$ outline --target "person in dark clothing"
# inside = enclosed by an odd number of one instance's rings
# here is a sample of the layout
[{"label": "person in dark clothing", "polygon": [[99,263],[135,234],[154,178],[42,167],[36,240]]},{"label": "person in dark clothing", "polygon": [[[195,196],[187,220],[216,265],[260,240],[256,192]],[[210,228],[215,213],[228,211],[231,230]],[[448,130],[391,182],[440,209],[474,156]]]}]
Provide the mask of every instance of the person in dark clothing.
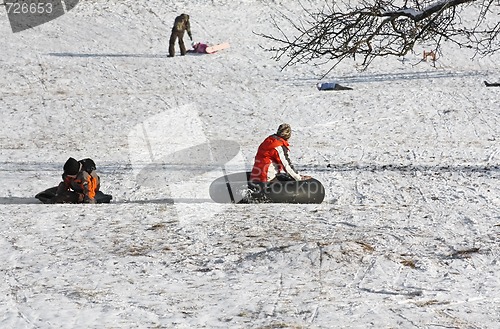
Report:
[{"label": "person in dark clothing", "polygon": [[174,23],[169,41],[169,53],[168,57],[174,57],[175,53],[175,43],[178,39],[181,55],[184,56],[187,52],[183,39],[184,35],[186,31],[192,42],[192,35],[190,27],[189,15],[185,14],[180,14],[182,15],[176,17]]},{"label": "person in dark clothing", "polygon": [[78,161],[74,158],[70,157],[63,166],[62,182],[58,186],[58,188],[53,203],[96,203],[95,196],[100,187],[100,178],[96,172],[96,166],[93,160],[88,158]]}]

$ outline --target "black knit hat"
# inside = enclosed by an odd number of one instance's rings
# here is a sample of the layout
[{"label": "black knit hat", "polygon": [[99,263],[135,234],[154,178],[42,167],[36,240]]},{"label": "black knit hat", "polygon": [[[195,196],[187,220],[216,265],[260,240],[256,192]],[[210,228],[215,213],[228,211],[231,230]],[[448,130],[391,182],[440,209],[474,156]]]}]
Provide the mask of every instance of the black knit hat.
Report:
[{"label": "black knit hat", "polygon": [[86,172],[90,173],[95,170],[96,170],[96,166],[95,162],[91,159],[90,158],[86,158],[79,161],[82,165],[83,166],[83,170],[88,171]]},{"label": "black knit hat", "polygon": [[65,174],[70,175],[77,175],[80,170],[80,163],[75,159],[71,157],[66,161],[66,162],[63,167],[64,171]]}]

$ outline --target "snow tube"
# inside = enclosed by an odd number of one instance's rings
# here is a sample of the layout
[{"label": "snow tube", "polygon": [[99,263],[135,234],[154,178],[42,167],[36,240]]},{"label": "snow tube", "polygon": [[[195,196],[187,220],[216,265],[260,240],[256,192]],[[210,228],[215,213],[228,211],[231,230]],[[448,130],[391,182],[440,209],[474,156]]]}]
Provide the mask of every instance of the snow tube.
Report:
[{"label": "snow tube", "polygon": [[324,200],[325,192],[323,185],[317,180],[313,178],[301,181],[278,181],[270,183],[255,183],[249,181],[250,176],[250,172],[241,172],[220,177],[213,181],[209,189],[210,196],[213,201],[219,203],[284,203],[307,204],[319,204]]},{"label": "snow tube", "polygon": [[[46,204],[50,204],[54,203],[53,198],[55,197],[58,186],[47,189],[35,195],[35,198]],[[96,203],[110,203],[111,199],[112,199],[112,195],[106,194],[100,191],[97,191],[94,199],[95,199]]]}]

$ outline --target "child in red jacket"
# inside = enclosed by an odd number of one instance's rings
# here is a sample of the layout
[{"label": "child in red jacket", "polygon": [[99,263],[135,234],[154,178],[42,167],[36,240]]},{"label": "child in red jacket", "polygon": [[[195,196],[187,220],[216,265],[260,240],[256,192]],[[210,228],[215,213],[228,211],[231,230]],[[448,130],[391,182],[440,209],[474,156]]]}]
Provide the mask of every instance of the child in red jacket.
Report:
[{"label": "child in red jacket", "polygon": [[290,180],[303,180],[310,179],[310,176],[301,176],[294,168],[289,158],[289,145],[288,140],[291,136],[291,129],[290,125],[285,123],[280,125],[276,133],[267,137],[260,145],[256,154],[253,168],[251,174],[250,180],[254,182],[269,182],[278,179],[278,175],[282,173],[286,173]]}]

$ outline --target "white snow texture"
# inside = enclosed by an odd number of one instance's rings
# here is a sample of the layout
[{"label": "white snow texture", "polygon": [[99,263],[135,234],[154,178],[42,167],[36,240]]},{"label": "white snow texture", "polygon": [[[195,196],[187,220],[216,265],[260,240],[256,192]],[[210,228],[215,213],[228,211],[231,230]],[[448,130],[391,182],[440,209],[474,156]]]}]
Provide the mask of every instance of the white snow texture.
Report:
[{"label": "white snow texture", "polygon": [[[323,78],[329,63],[309,63],[282,69],[283,62],[275,61],[266,49],[276,45],[258,33],[278,34],[272,19],[291,32],[280,13],[297,18],[305,16],[302,7],[320,9],[325,1],[267,0],[162,1],[86,0],[58,19],[19,33],[12,33],[6,14],[1,17],[0,144],[0,328],[497,328],[500,321],[500,88],[486,87],[482,81],[499,82],[499,55],[481,58],[447,43],[435,63],[422,61],[422,53],[433,49],[433,45],[419,45],[405,58],[380,58],[362,73],[354,61],[347,61]],[[258,145],[284,121],[292,126],[291,158],[299,173],[316,177],[326,188],[323,204],[220,204],[212,202],[207,191],[214,178],[250,169]],[[33,195],[60,182],[63,164],[69,157],[94,159],[101,178],[101,190],[114,196],[110,204],[44,205]],[[228,41],[232,47],[211,55],[190,55],[168,58],[168,40],[174,18],[184,12],[190,15],[194,41],[214,44]],[[317,91],[317,83],[334,81],[353,90]],[[220,149],[204,151],[215,140]]]}]

